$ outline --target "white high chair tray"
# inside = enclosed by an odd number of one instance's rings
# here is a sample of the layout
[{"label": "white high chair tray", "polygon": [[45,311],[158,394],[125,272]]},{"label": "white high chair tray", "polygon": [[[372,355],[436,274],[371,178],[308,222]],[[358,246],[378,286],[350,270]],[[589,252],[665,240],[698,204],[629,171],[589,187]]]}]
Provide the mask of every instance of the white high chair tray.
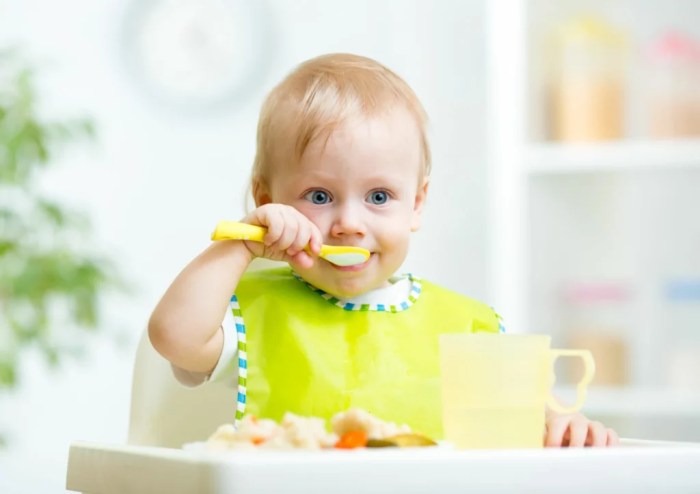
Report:
[{"label": "white high chair tray", "polygon": [[621,447],[605,449],[482,450],[462,451],[438,447],[430,448],[310,451],[268,451],[210,452],[123,445],[109,445],[79,442],[71,445],[67,473],[67,490],[93,494],[129,493],[208,494],[233,493],[239,494],[270,493],[388,493],[405,494],[435,492],[442,494],[471,492],[488,493],[567,493],[614,492],[618,493],[671,492],[675,494],[700,492],[700,444],[629,440],[623,440]]}]

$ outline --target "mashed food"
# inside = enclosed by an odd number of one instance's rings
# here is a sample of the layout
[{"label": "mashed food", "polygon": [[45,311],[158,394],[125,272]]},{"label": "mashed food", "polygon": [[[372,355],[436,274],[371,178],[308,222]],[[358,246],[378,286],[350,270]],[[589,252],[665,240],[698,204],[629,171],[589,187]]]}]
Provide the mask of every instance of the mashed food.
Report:
[{"label": "mashed food", "polygon": [[331,432],[327,431],[324,419],[315,417],[303,417],[287,412],[280,423],[267,419],[261,419],[248,415],[242,420],[237,430],[230,424],[223,424],[209,437],[205,444],[206,450],[257,449],[306,449],[315,450],[327,448],[351,448],[368,446],[368,442],[384,441],[389,438],[409,435],[413,433],[408,425],[400,425],[390,422],[386,422],[361,409],[351,409],[334,415],[331,420]]}]

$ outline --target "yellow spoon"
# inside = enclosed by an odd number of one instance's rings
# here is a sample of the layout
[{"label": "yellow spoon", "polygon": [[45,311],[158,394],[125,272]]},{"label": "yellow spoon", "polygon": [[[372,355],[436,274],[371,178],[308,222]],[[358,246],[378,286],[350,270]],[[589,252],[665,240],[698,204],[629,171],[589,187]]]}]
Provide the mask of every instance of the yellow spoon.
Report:
[{"label": "yellow spoon", "polygon": [[[237,222],[227,221],[220,221],[211,236],[211,241],[224,240],[229,239],[262,242],[267,231],[264,227]],[[334,246],[322,244],[319,256],[331,263],[340,266],[348,266],[360,264],[366,261],[370,257],[370,252],[365,249],[359,247],[345,246]],[[308,246],[304,249],[309,252]]]}]

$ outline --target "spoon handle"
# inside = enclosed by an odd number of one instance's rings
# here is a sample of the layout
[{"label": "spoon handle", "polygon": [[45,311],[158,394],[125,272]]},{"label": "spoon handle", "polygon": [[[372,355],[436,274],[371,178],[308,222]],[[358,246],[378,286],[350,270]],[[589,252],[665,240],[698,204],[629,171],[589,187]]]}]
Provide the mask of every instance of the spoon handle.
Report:
[{"label": "spoon handle", "polygon": [[220,221],[217,225],[211,236],[211,241],[231,239],[236,240],[248,240],[258,242],[262,242],[267,231],[264,227],[237,222],[229,221]]}]

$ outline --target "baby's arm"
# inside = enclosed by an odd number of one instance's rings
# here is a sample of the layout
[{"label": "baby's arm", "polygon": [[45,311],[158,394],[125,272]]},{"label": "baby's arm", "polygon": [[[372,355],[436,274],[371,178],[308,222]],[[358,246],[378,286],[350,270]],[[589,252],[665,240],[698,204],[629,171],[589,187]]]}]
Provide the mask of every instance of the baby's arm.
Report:
[{"label": "baby's arm", "polygon": [[[150,340],[157,351],[177,367],[188,371],[209,373],[216,367],[223,345],[223,331],[220,325],[229,306],[229,301],[245,271],[254,257],[262,257],[289,262],[292,266],[310,267],[319,251],[322,237],[317,227],[297,210],[289,206],[278,204],[267,204],[254,210],[242,221],[252,224],[265,226],[268,230],[264,244],[231,240],[215,242],[188,264],[172,283],[156,307],[150,319],[148,328]],[[307,245],[311,245],[312,256],[302,249]]]},{"label": "baby's arm", "polygon": [[253,258],[253,254],[248,250],[243,242],[230,240],[213,243],[183,269],[167,290],[153,312],[148,325],[149,337],[155,349],[176,366],[189,371],[210,373],[215,366],[219,358],[223,344],[223,332],[220,325],[229,306],[229,300],[243,274]]}]

